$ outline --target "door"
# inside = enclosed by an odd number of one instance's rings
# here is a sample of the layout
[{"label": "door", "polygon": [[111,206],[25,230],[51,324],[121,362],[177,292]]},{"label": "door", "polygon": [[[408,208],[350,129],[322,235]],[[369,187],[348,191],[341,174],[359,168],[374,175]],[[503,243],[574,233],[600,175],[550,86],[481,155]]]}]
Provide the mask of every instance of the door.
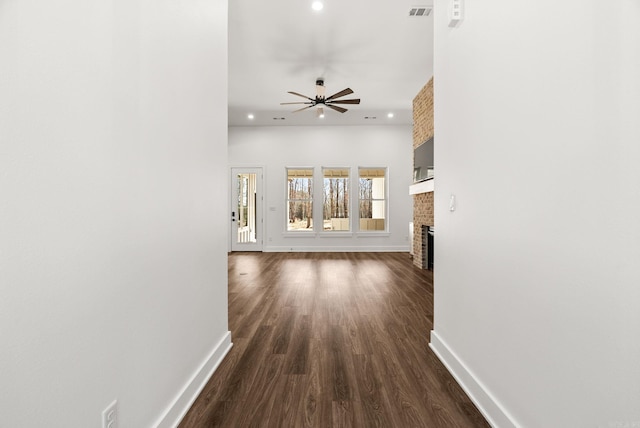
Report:
[{"label": "door", "polygon": [[263,219],[262,168],[231,168],[231,180],[232,186],[231,193],[231,251],[263,251]]}]

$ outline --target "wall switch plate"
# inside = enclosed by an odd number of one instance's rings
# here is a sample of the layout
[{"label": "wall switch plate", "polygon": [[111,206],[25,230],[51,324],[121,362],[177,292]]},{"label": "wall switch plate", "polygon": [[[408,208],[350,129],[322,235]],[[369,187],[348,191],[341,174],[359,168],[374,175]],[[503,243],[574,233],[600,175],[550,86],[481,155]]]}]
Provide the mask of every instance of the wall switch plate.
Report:
[{"label": "wall switch plate", "polygon": [[449,0],[448,10],[449,18],[449,27],[454,27],[458,25],[462,21],[463,17],[463,0]]},{"label": "wall switch plate", "polygon": [[102,428],[118,428],[117,402],[115,399],[102,413]]}]

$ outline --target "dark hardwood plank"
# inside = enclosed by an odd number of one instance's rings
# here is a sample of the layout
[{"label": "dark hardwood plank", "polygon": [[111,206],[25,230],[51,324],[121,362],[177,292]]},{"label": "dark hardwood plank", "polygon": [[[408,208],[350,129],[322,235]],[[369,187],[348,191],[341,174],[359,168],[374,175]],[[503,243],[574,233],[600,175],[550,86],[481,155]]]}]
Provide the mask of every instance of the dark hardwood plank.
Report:
[{"label": "dark hardwood plank", "polygon": [[358,381],[358,387],[360,391],[361,400],[364,412],[365,427],[392,427],[390,415],[388,413],[382,386],[382,381],[375,368],[373,367],[372,356],[360,354],[355,356],[355,361],[356,377]]},{"label": "dark hardwood plank", "polygon": [[[253,394],[247,394],[244,400],[239,400],[240,405],[234,422],[241,427],[264,426],[265,422],[270,420],[272,409],[277,401],[278,411],[275,413],[280,413],[281,407],[281,403],[280,390],[278,386],[282,377],[282,371],[284,360],[284,355],[269,355],[262,364],[260,369],[257,373],[250,387]],[[261,394],[255,394],[258,390]],[[250,402],[247,398],[251,398]]]},{"label": "dark hardwood plank", "polygon": [[331,384],[331,379],[327,363],[328,359],[328,350],[323,340],[317,339],[311,339],[310,347],[309,374],[306,382],[304,395],[301,401],[303,427],[331,427],[332,405],[331,393],[326,386]]},{"label": "dark hardwood plank", "polygon": [[289,308],[283,310],[281,315],[277,317],[277,325],[274,331],[274,334],[272,342],[272,353],[277,354],[286,354],[291,338],[293,332],[292,328],[295,312]]},{"label": "dark hardwood plank", "polygon": [[331,382],[333,394],[332,399],[339,402],[347,402],[352,400],[352,386],[350,385],[346,360],[348,356],[346,352],[342,330],[339,326],[333,326],[331,330],[330,343],[329,341],[330,354]]},{"label": "dark hardwood plank", "polygon": [[285,374],[308,374],[309,345],[311,337],[310,332],[310,323],[309,316],[305,315],[301,315],[296,318],[293,324],[292,333],[293,338],[292,340],[290,352],[287,353],[286,358],[286,365]]},{"label": "dark hardwood plank", "polygon": [[362,409],[360,403],[356,401],[332,401],[332,427],[340,428],[345,427],[364,427],[364,421],[362,417]]},{"label": "dark hardwood plank", "polygon": [[229,320],[234,346],[201,393],[181,423],[180,428],[221,427],[397,427],[459,428],[488,427],[487,423],[428,346],[428,335],[433,326],[433,278],[431,272],[414,267],[407,253],[234,253],[229,256]]}]

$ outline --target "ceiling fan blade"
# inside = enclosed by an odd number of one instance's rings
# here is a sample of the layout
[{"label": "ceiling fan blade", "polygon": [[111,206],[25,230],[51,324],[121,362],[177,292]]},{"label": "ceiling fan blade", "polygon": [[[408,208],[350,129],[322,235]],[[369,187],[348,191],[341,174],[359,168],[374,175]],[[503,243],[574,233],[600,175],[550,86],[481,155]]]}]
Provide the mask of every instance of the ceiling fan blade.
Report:
[{"label": "ceiling fan blade", "polygon": [[287,92],[289,93],[298,96],[302,97],[311,101],[315,100],[307,96],[296,92],[290,91]]},{"label": "ceiling fan blade", "polygon": [[307,106],[294,111],[291,113],[294,113],[304,110],[314,107],[314,104]]},{"label": "ceiling fan blade", "polygon": [[326,98],[326,102],[327,101],[337,98],[347,95],[354,93],[352,92],[354,91],[349,88],[347,88],[343,90],[330,96],[331,97]]},{"label": "ceiling fan blade", "polygon": [[286,105],[303,104],[314,104],[311,102],[282,102],[284,103],[280,103],[280,105]]},{"label": "ceiling fan blade", "polygon": [[360,104],[360,99],[348,99],[346,100],[337,100],[329,101],[330,103],[335,104]]},{"label": "ceiling fan blade", "polygon": [[337,106],[332,105],[330,104],[326,104],[326,106],[341,113],[348,111],[348,109]]}]

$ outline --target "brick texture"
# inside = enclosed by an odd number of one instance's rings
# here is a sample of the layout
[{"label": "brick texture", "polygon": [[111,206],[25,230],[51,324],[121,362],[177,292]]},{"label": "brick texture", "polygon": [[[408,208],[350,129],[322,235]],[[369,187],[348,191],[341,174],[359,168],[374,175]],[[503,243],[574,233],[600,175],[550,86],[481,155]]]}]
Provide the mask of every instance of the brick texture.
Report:
[{"label": "brick texture", "polygon": [[[421,90],[416,96],[413,101],[413,147],[414,149],[434,135],[433,91],[433,77]],[[434,226],[434,192],[414,195],[413,204],[413,221],[414,225],[413,242],[413,251],[414,253],[413,262],[415,266],[422,267],[422,225]]]},{"label": "brick texture", "polygon": [[433,95],[433,77],[420,91],[413,100],[413,120],[414,124],[413,129],[413,148],[415,148],[430,138],[434,136],[434,110]]}]

